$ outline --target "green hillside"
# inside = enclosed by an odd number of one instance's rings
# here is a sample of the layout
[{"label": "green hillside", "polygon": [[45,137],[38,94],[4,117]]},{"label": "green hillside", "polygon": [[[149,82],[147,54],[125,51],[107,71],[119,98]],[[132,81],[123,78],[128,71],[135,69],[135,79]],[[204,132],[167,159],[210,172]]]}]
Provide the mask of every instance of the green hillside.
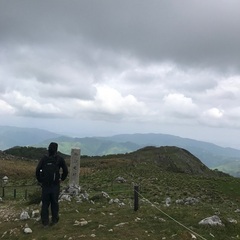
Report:
[{"label": "green hillside", "polygon": [[[82,154],[85,155],[91,156],[95,156],[99,155],[99,156],[111,154],[127,153],[128,152],[134,151],[140,148],[140,146],[134,143],[129,142],[119,143],[113,142],[113,141],[95,138],[85,137],[87,138],[73,138],[61,136],[53,140],[58,143],[59,147],[59,151],[60,151],[66,154],[70,154],[71,153],[71,149],[76,147],[81,149]],[[36,145],[36,147],[46,146],[50,143],[48,139],[47,141],[45,141],[40,144]]]},{"label": "green hillside", "polygon": [[[47,149],[48,148],[44,148],[28,147],[23,147],[17,146],[12,148],[11,148],[4,151],[2,152],[4,153],[15,156],[30,159],[34,159],[38,160],[42,158],[43,156],[48,154]],[[67,155],[60,152],[59,151],[59,155],[66,157]]]},{"label": "green hillside", "polygon": [[220,171],[227,172],[231,175],[236,177],[240,177],[240,160],[233,160],[235,161],[230,161],[227,163],[226,163],[215,167]]},{"label": "green hillside", "polygon": [[[70,154],[71,148],[77,147],[81,148],[82,155],[95,156],[99,156],[111,154],[115,154],[128,153],[133,152],[143,147],[150,146],[154,146],[158,147],[163,146],[175,146],[180,148],[184,148],[193,154],[198,158],[207,166],[214,169],[221,165],[227,164],[230,161],[236,161],[240,160],[240,150],[236,149],[228,148],[224,148],[211,143],[204,142],[191,139],[183,138],[171,135],[163,134],[124,134],[120,135],[117,135],[110,137],[72,138],[68,137],[59,137],[53,140],[59,143],[59,150],[66,154]],[[225,166],[224,171],[235,176],[235,169],[230,167],[230,165],[226,168]],[[35,146],[45,146],[45,148],[50,141],[46,141],[41,144]],[[240,168],[240,165],[236,167]]]},{"label": "green hillside", "polygon": [[[51,141],[56,141],[59,145],[59,151],[65,154],[69,155],[72,148],[77,147],[81,149],[82,155],[93,156],[100,156],[112,154],[123,154],[133,152],[143,147],[150,146],[160,147],[161,146],[174,146],[188,150],[198,158],[208,167],[214,169],[220,169],[234,176],[239,176],[236,170],[240,168],[240,157],[240,150],[238,149],[220,147],[214,144],[187,138],[183,138],[173,135],[152,133],[146,134],[124,134],[107,137],[95,137],[75,138],[63,136],[39,129],[10,127],[0,126],[0,150],[4,150],[18,146],[23,146],[41,147],[46,149]],[[228,164],[231,162],[235,162],[235,164]]]},{"label": "green hillside", "polygon": [[161,147],[146,147],[135,152],[128,154],[132,159],[136,159],[139,161],[145,161],[154,163],[162,169],[173,172],[180,173],[204,175],[209,175],[224,174],[217,171],[212,171],[205,165],[196,157],[188,151],[184,149],[173,146],[165,146]]},{"label": "green hillside", "polygon": [[[183,149],[174,147],[147,147],[130,154],[109,155],[96,157],[85,157],[81,159],[80,178],[79,182],[83,193],[89,195],[88,200],[80,200],[72,197],[71,202],[67,201],[60,202],[60,220],[58,224],[45,230],[34,217],[24,221],[19,220],[19,216],[23,209],[30,212],[39,208],[39,204],[31,204],[23,198],[26,186],[30,183],[34,183],[34,173],[36,161],[26,161],[4,153],[0,154],[1,167],[0,172],[0,177],[7,172],[11,180],[5,190],[6,196],[0,204],[0,225],[1,239],[80,239],[97,239],[101,240],[112,239],[139,239],[143,240],[150,239],[165,239],[188,240],[193,239],[193,235],[198,239],[214,239],[223,240],[238,239],[240,216],[238,212],[240,201],[240,179],[224,175],[216,174],[205,166],[194,156],[189,152]],[[224,226],[204,226],[197,224],[203,219],[214,215],[219,216]],[[139,210],[134,212],[134,198],[133,185],[139,185]],[[23,233],[23,228],[26,223],[33,230],[32,234],[27,235]],[[16,199],[13,198],[12,192],[16,184],[18,193]],[[195,199],[195,203],[184,204],[185,199]],[[39,188],[35,185],[30,190],[28,186],[28,193]],[[82,226],[77,224],[85,219],[86,225]],[[124,178],[123,182],[115,181],[119,177]],[[102,191],[108,194],[109,198],[104,197]],[[170,203],[166,206],[166,199],[171,199]],[[230,221],[235,219],[235,223]]]}]

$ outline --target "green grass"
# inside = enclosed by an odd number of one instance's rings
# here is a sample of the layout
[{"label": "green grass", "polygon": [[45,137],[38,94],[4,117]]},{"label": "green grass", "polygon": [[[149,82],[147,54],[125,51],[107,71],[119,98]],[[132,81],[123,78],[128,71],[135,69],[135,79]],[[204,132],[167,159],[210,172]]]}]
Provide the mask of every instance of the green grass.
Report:
[{"label": "green grass", "polygon": [[[60,204],[60,221],[57,225],[47,229],[43,229],[40,223],[31,219],[26,221],[16,222],[12,221],[6,222],[0,224],[0,231],[18,229],[19,234],[15,237],[9,233],[2,239],[50,239],[54,236],[55,239],[71,238],[76,239],[80,238],[91,239],[91,235],[95,234],[97,239],[161,239],[165,237],[168,239],[191,239],[188,230],[180,226],[175,222],[167,217],[158,210],[160,207],[165,212],[192,230],[203,236],[205,239],[210,239],[210,233],[214,235],[216,240],[230,239],[230,236],[237,236],[238,232],[238,227],[227,223],[225,219],[228,215],[225,211],[221,213],[221,217],[226,225],[225,227],[207,227],[199,226],[198,223],[201,219],[214,214],[213,206],[201,204],[197,206],[180,206],[173,205],[168,208],[157,205],[157,209],[146,202],[141,202],[139,210],[135,212],[131,206],[127,204],[120,208],[115,205],[108,205],[106,201],[102,200],[93,205],[88,202],[80,203],[82,204],[64,202]],[[22,227],[26,222],[34,232],[30,235],[25,235],[22,231]],[[83,218],[88,221],[87,225],[82,227],[73,225],[76,220],[80,221]],[[15,203],[15,208],[18,209],[29,206],[23,204]],[[120,223],[127,223],[121,227],[115,226]],[[163,218],[165,222],[160,221]],[[239,221],[239,216],[237,216]]]},{"label": "green grass", "polygon": [[[100,158],[85,158],[81,160],[80,185],[89,195],[90,199],[95,199],[95,205],[88,201],[78,203],[74,200],[70,202],[60,202],[60,222],[55,226],[45,229],[33,219],[25,221],[16,221],[23,209],[39,209],[38,204],[30,204],[25,199],[19,198],[15,200],[7,196],[0,205],[0,238],[5,239],[90,239],[94,238],[102,240],[109,239],[142,239],[170,239],[183,240],[192,239],[189,228],[206,239],[228,240],[233,239],[238,239],[239,231],[240,214],[234,211],[240,207],[240,179],[231,177],[224,177],[192,175],[164,171],[154,163],[133,161],[125,158],[111,156],[111,158],[104,157]],[[198,224],[199,221],[215,214],[219,215],[226,227],[218,227],[202,226]],[[15,173],[10,177],[17,180],[15,184],[29,183],[33,181],[30,173],[34,174],[33,166],[29,165],[29,172],[28,178],[20,177]],[[199,203],[192,205],[184,205],[176,204],[175,200],[193,196],[200,199]],[[133,187],[134,183],[140,186],[139,210],[134,212],[134,198]],[[106,198],[100,197],[103,190],[113,199],[117,198],[126,204],[120,207],[116,204],[109,204]],[[23,234],[23,226],[27,223],[34,232],[29,235]],[[85,226],[74,226],[75,220],[80,221],[84,218],[89,223]],[[166,197],[171,197],[173,203],[168,207],[164,206]],[[123,183],[118,183],[114,180],[119,176],[124,177],[127,181]],[[1,213],[4,209],[8,209],[9,220]],[[231,217],[239,222],[236,224],[229,223],[227,219]],[[116,225],[120,223],[126,223],[121,227]],[[20,190],[24,193],[25,186]],[[26,163],[20,166],[28,167]],[[3,238],[3,232],[7,232]],[[186,228],[177,223],[183,224]],[[14,185],[14,181],[10,183]]]}]

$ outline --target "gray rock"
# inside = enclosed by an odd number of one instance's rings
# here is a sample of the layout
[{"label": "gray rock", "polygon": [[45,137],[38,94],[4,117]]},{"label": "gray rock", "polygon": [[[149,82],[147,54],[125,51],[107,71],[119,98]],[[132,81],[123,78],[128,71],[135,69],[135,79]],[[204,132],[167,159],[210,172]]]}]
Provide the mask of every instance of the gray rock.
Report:
[{"label": "gray rock", "polygon": [[117,227],[122,227],[127,224],[130,224],[127,222],[123,222],[118,224],[114,225]]},{"label": "gray rock", "polygon": [[232,218],[228,218],[228,220],[227,218],[228,222],[235,224],[237,224],[237,220],[236,220]]},{"label": "gray rock", "polygon": [[32,229],[28,227],[26,228],[24,228],[24,233],[29,234],[33,233],[32,232]]},{"label": "gray rock", "polygon": [[169,207],[171,203],[171,198],[169,197],[167,197],[165,201],[166,206]]},{"label": "gray rock", "polygon": [[199,199],[197,198],[192,197],[188,197],[184,199],[180,199],[176,200],[177,205],[178,204],[193,205],[199,202]]},{"label": "gray rock", "polygon": [[63,194],[62,196],[61,194],[60,201],[67,201],[71,202],[71,196],[68,194]]},{"label": "gray rock", "polygon": [[202,225],[218,226],[224,226],[224,225],[221,220],[217,215],[213,215],[213,216],[206,218],[200,221],[199,224]]},{"label": "gray rock", "polygon": [[182,199],[177,199],[176,202],[178,204],[184,204],[184,200]]},{"label": "gray rock", "polygon": [[74,226],[84,226],[88,224],[88,223],[89,222],[84,219],[79,220],[81,221],[76,220],[74,223]]},{"label": "gray rock", "polygon": [[75,196],[79,195],[81,191],[81,187],[78,185],[70,185],[66,191],[66,192],[72,196]]},{"label": "gray rock", "polygon": [[185,205],[193,205],[199,202],[199,199],[191,197],[189,197],[185,199]]},{"label": "gray rock", "polygon": [[102,196],[105,198],[110,199],[110,197],[106,192],[102,191]]},{"label": "gray rock", "polygon": [[26,220],[30,218],[30,217],[27,211],[23,211],[20,215],[20,220]]},{"label": "gray rock", "polygon": [[125,183],[127,181],[122,177],[117,177],[116,180],[118,183]]},{"label": "gray rock", "polygon": [[32,232],[31,228],[29,228],[28,224],[26,224],[23,230],[24,232],[24,233],[29,234],[33,233]]},{"label": "gray rock", "polygon": [[38,210],[33,210],[32,213],[32,218],[38,218],[40,215],[40,211]]}]

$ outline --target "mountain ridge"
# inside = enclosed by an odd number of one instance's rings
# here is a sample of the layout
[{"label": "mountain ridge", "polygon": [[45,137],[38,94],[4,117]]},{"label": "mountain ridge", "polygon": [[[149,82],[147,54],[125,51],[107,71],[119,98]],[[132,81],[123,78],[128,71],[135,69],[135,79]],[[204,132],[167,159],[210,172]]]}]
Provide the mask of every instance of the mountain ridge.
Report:
[{"label": "mountain ridge", "polygon": [[[228,147],[224,148],[212,143],[171,135],[158,133],[152,133],[120,134],[108,137],[95,137],[75,138],[67,136],[63,136],[40,129],[28,129],[7,127],[13,129],[10,131],[5,131],[5,135],[1,134],[4,127],[0,127],[0,138],[1,140],[0,145],[0,150],[4,150],[1,146],[7,145],[3,142],[8,141],[8,148],[16,146],[29,146],[46,148],[51,141],[56,141],[59,145],[59,151],[65,154],[70,154],[72,148],[81,148],[81,154],[91,156],[99,156],[113,154],[119,154],[132,152],[147,146],[175,146],[186,149],[200,159],[204,164],[213,169],[220,167],[226,172],[231,174],[231,175],[240,177],[240,174],[236,167],[236,164],[232,166],[228,164],[230,161],[235,162],[239,162],[240,166],[240,150]],[[8,137],[7,133],[11,133]],[[16,133],[14,136],[14,130]],[[225,168],[225,164],[227,164]]]},{"label": "mountain ridge", "polygon": [[52,132],[36,128],[24,128],[9,126],[0,126],[0,150],[4,150],[15,146],[25,146],[37,144],[47,139],[55,138],[61,135]]},{"label": "mountain ridge", "polygon": [[[90,159],[94,158],[98,160],[101,165],[105,161],[103,160],[115,158],[115,164],[120,161],[125,162],[126,166],[129,165],[136,168],[136,165],[144,165],[146,166],[154,164],[158,167],[160,171],[166,171],[176,173],[183,173],[193,175],[200,175],[208,177],[212,176],[216,176],[221,177],[221,176],[228,177],[229,175],[225,173],[218,171],[212,170],[202,163],[201,160],[185,149],[173,146],[165,146],[157,147],[149,146],[137,150],[133,152],[129,153],[115,155],[99,156],[92,157],[86,156],[81,157],[85,159]],[[17,161],[20,159],[30,160],[34,160],[41,159],[43,155],[47,154],[47,150],[43,148],[27,147],[14,147],[4,151],[0,151],[0,159],[11,159]],[[65,155],[60,152],[57,153],[68,161],[70,159],[70,155]]]}]

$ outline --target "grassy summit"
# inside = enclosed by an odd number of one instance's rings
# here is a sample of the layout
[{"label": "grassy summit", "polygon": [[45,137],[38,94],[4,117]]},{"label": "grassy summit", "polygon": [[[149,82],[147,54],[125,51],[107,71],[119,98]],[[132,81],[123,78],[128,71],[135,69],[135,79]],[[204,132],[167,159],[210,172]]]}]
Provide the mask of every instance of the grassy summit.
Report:
[{"label": "grassy summit", "polygon": [[[31,205],[21,198],[14,199],[9,195],[0,205],[0,233],[6,233],[1,239],[53,239],[81,239],[151,239],[192,239],[189,228],[206,239],[216,239],[221,240],[238,239],[239,231],[240,214],[236,210],[240,208],[240,179],[231,177],[208,169],[201,161],[184,149],[173,147],[146,147],[130,154],[110,155],[99,157],[81,157],[80,184],[83,191],[89,193],[89,201],[78,202],[75,198],[70,202],[64,201],[60,203],[60,221],[58,225],[48,229],[43,229],[39,222],[33,219],[25,221],[16,221],[23,209],[38,209],[39,205]],[[1,167],[0,177],[8,171],[11,185],[22,183],[33,183],[36,161],[30,161],[12,155],[0,154]],[[202,226],[197,223],[203,219],[213,215],[219,215],[225,227],[218,227]],[[133,211],[133,185],[139,185],[139,211]],[[33,231],[32,235],[24,235],[22,228],[26,222]],[[176,203],[187,198],[199,199],[195,204]],[[115,181],[119,176],[127,180],[122,183]],[[188,228],[182,227],[166,215],[168,215]],[[108,203],[111,199],[120,201],[123,205],[116,203]],[[84,220],[88,223],[82,227],[77,223]],[[166,198],[171,199],[170,206],[166,206]],[[106,192],[110,199],[103,197],[102,191]],[[238,223],[231,223],[228,219],[234,219]],[[201,239],[198,235],[196,239]]]}]

